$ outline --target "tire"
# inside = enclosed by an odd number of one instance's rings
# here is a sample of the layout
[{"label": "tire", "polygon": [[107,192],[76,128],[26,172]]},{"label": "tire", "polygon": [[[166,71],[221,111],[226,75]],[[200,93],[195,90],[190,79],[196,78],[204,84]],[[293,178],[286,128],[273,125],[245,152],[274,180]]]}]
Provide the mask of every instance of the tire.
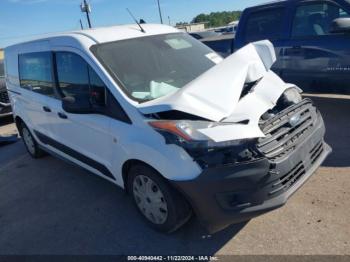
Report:
[{"label": "tire", "polygon": [[128,173],[128,191],[132,197],[134,203],[140,213],[151,227],[163,233],[170,233],[175,231],[187,222],[190,218],[192,214],[192,211],[189,205],[182,195],[172,188],[162,176],[156,171],[150,167],[142,164],[138,164],[131,167]]},{"label": "tire", "polygon": [[20,124],[20,128],[19,132],[22,138],[24,144],[28,153],[34,158],[40,158],[46,155],[46,154],[39,146],[29,129],[23,122]]}]

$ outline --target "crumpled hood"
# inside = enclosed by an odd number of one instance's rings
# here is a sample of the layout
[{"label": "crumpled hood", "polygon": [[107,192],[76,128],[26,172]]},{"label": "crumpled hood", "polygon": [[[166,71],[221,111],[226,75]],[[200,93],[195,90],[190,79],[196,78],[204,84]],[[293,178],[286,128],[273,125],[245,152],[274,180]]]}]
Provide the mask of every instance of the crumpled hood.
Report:
[{"label": "crumpled hood", "polygon": [[[259,119],[266,111],[274,107],[279,98],[287,88],[292,86],[284,82],[274,73],[270,69],[276,59],[274,48],[271,42],[266,40],[249,44],[239,50],[192,81],[175,93],[144,103],[139,105],[139,110],[144,114],[148,114],[173,110],[180,111],[201,117],[212,121],[232,123],[233,124],[222,125],[210,128],[198,130],[217,142],[243,138],[262,137],[264,135],[258,126]],[[245,83],[249,83],[259,81],[247,95],[240,99]],[[243,120],[249,120],[249,124],[236,124]]]}]

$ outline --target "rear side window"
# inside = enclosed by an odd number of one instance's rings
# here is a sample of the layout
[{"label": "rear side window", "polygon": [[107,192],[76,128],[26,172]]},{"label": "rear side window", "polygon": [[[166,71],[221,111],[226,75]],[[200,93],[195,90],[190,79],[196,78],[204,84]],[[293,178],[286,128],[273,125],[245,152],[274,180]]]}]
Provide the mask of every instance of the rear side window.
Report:
[{"label": "rear side window", "polygon": [[38,53],[19,54],[19,72],[20,84],[22,88],[27,89],[40,94],[51,96],[55,95],[53,82],[52,71],[52,54],[49,52],[42,52]]},{"label": "rear side window", "polygon": [[81,97],[88,97],[93,104],[100,106],[104,106],[106,98],[106,91],[104,83],[102,81],[90,66],[84,61],[82,57],[73,53],[65,52],[57,52],[56,57],[57,75],[59,87],[64,96]]},{"label": "rear side window", "polygon": [[277,39],[282,36],[283,24],[283,20],[285,9],[280,7],[278,8],[273,8],[261,11],[251,13],[247,20],[246,25],[246,29],[245,38],[246,42],[250,42],[255,41],[267,39]]}]

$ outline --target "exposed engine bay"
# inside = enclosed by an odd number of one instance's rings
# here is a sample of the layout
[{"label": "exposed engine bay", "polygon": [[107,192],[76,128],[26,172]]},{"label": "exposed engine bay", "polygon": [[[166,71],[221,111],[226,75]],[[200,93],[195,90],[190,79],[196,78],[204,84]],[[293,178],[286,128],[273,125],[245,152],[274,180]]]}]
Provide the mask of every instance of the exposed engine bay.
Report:
[{"label": "exposed engine bay", "polygon": [[230,56],[176,92],[154,100],[140,104],[138,108],[145,115],[153,115],[156,119],[169,121],[165,122],[155,121],[150,123],[154,128],[161,129],[170,128],[178,134],[182,134],[185,140],[198,141],[207,141],[211,144],[221,146],[225,144],[237,144],[237,140],[265,137],[259,126],[261,118],[265,119],[291,103],[297,103],[301,101],[301,90],[295,86],[284,82],[274,73],[270,69],[276,58],[273,46],[269,41],[260,41],[246,46]]}]

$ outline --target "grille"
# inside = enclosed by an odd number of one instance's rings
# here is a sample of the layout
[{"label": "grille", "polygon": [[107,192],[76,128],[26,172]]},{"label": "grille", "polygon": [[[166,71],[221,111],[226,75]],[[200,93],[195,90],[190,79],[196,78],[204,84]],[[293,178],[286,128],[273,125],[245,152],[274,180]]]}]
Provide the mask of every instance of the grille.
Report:
[{"label": "grille", "polygon": [[6,103],[4,104],[10,103],[9,97],[7,91],[0,91],[0,102],[2,103]]},{"label": "grille", "polygon": [[268,193],[271,195],[276,194],[276,193],[287,190],[289,188],[302,177],[305,173],[305,168],[302,162],[299,162],[295,167],[286,174],[280,177],[277,182],[273,184],[272,188],[274,189]]},{"label": "grille", "polygon": [[310,152],[310,156],[311,164],[314,164],[323,152],[323,143],[322,141],[318,143]]},{"label": "grille", "polygon": [[[259,139],[257,146],[258,150],[267,157],[270,161],[276,161],[290,154],[305,137],[308,134],[312,131],[317,116],[316,109],[312,104],[311,100],[305,99],[300,103],[284,110],[272,118],[261,124],[260,127],[265,135],[265,137]],[[292,124],[293,117],[299,120]]]}]

